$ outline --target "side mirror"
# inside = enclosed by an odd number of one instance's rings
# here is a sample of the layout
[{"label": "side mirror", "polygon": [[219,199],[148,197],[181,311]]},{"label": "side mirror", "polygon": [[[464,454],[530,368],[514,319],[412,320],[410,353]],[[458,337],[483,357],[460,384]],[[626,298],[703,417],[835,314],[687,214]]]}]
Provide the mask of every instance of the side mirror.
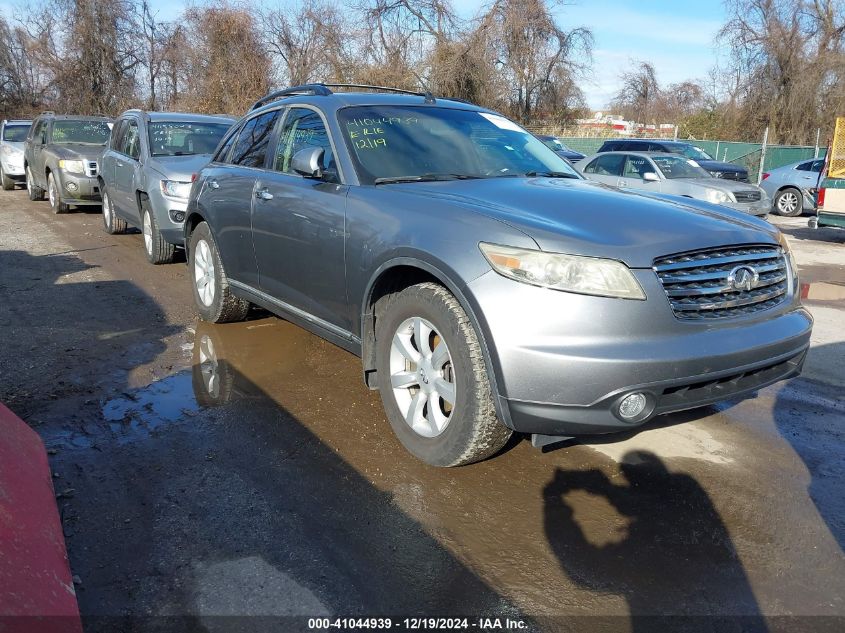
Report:
[{"label": "side mirror", "polygon": [[660,179],[659,178],[656,173],[652,172],[645,172],[643,175],[643,180],[649,182],[656,182]]},{"label": "side mirror", "polygon": [[308,178],[323,179],[323,172],[321,165],[325,149],[316,147],[302,149],[294,155],[291,162],[291,167],[296,173]]}]

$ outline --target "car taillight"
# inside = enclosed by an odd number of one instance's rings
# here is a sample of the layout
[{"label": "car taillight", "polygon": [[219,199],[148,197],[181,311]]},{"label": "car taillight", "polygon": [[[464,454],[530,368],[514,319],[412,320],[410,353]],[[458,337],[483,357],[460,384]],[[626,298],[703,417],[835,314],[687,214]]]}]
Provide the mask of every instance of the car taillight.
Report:
[{"label": "car taillight", "polygon": [[767,179],[770,175],[769,173],[765,172],[762,174],[762,178],[761,181]]},{"label": "car taillight", "polygon": [[191,176],[191,183],[196,182],[196,181],[198,178],[198,173],[193,173]]},{"label": "car taillight", "polygon": [[825,197],[825,193],[826,189],[821,187],[818,191],[817,196],[817,207],[821,208],[824,204]]}]

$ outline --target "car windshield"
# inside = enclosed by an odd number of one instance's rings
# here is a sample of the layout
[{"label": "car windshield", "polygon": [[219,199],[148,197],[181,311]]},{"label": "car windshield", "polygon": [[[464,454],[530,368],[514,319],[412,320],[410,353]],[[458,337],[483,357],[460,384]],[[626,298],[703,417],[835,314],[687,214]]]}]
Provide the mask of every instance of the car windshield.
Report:
[{"label": "car windshield", "polygon": [[677,147],[679,152],[688,158],[695,160],[714,160],[712,157],[699,147],[688,144],[682,144]]},{"label": "car windshield", "polygon": [[84,144],[103,145],[108,141],[110,133],[110,128],[107,122],[98,120],[94,121],[76,120],[61,120],[53,122],[52,135],[52,142],[56,144]]},{"label": "car windshield", "polygon": [[655,156],[651,158],[667,179],[690,178],[711,178],[711,175],[692,160],[677,156]]},{"label": "car windshield", "polygon": [[22,142],[25,140],[31,126],[29,124],[25,125],[7,125],[3,130],[2,140],[12,142]]},{"label": "car windshield", "polygon": [[388,181],[499,177],[535,175],[582,179],[575,170],[541,141],[519,126],[500,115],[477,111],[425,106],[357,106],[341,109],[338,114],[340,124],[362,184],[377,184]]},{"label": "car windshield", "polygon": [[220,140],[231,126],[227,123],[192,122],[186,121],[162,121],[149,123],[149,140],[152,156],[179,156],[201,154],[211,154],[217,146]]}]

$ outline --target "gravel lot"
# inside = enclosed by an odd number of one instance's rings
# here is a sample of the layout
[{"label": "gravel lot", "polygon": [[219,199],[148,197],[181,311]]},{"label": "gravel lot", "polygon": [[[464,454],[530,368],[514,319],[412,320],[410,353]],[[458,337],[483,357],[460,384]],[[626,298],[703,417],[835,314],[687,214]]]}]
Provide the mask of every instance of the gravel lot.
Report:
[{"label": "gravel lot", "polygon": [[[809,307],[816,319],[812,348],[803,377],[763,389],[756,398],[660,418],[634,435],[573,443],[543,454],[518,437],[496,459],[461,469],[437,471],[412,459],[391,435],[377,395],[364,389],[358,359],[282,320],[258,312],[246,323],[216,327],[195,320],[184,264],[153,267],[144,260],[140,235],[107,236],[96,212],[52,216],[47,203],[27,201],[24,191],[0,193],[0,399],[38,430],[49,449],[85,630],[285,631],[305,629],[305,621],[290,616],[341,615],[510,616],[533,630],[842,630],[845,625],[845,433],[845,231],[809,230],[805,219],[776,218],[796,250]],[[660,614],[685,617],[658,621]]]}]

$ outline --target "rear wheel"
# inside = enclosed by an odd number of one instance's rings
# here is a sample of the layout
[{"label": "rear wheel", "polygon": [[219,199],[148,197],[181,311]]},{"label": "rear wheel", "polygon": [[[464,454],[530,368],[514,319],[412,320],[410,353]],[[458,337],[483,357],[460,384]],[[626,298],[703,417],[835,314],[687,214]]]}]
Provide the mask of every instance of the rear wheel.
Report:
[{"label": "rear wheel", "polygon": [[103,185],[101,185],[102,199],[102,210],[104,229],[108,234],[121,234],[125,232],[127,227],[127,222],[123,219],[116,216],[113,202],[108,192]]},{"label": "rear wheel", "polygon": [[434,466],[455,466],[476,462],[494,454],[502,448],[512,433],[496,416],[492,392],[477,335],[467,315],[453,295],[440,285],[428,282],[413,286],[388,299],[377,309],[376,339],[377,381],[386,413],[394,432],[405,447],[420,459]]},{"label": "rear wheel", "polygon": [[61,214],[65,213],[69,210],[69,206],[61,201],[60,194],[56,180],[53,174],[49,173],[47,181],[49,202],[52,210],[56,214]]},{"label": "rear wheel", "polygon": [[44,190],[39,187],[35,184],[30,166],[26,166],[26,186],[28,194],[30,200],[35,201],[39,201],[44,199]]},{"label": "rear wheel", "polygon": [[193,296],[201,318],[206,321],[216,323],[240,321],[246,318],[250,307],[250,303],[233,295],[215,242],[207,223],[201,222],[192,232],[189,241],[189,275],[192,284]]},{"label": "rear wheel", "polygon": [[774,201],[774,207],[776,212],[780,215],[790,217],[800,216],[803,211],[803,196],[799,190],[794,188],[786,188],[776,194]]},{"label": "rear wheel", "polygon": [[175,245],[169,243],[162,237],[148,200],[143,199],[141,203],[142,219],[142,230],[145,250],[148,260],[153,264],[159,264],[172,263],[175,255]]},{"label": "rear wheel", "polygon": [[8,191],[13,190],[16,184],[14,180],[6,175],[2,167],[2,164],[0,164],[0,182],[2,182],[2,189]]}]

